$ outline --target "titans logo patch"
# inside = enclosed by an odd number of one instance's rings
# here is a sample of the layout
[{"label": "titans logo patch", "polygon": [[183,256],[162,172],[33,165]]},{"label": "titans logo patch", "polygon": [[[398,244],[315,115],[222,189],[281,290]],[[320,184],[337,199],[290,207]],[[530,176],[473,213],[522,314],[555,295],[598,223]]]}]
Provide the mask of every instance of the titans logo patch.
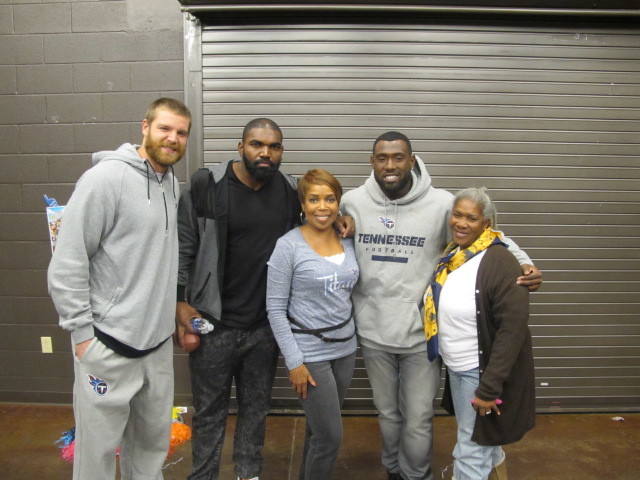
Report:
[{"label": "titans logo patch", "polygon": [[379,220],[386,228],[391,229],[395,226],[395,222],[391,219],[382,217],[379,217]]},{"label": "titans logo patch", "polygon": [[91,375],[88,375],[89,379],[89,383],[92,387],[95,392],[98,396],[105,396],[108,391],[108,382]]}]

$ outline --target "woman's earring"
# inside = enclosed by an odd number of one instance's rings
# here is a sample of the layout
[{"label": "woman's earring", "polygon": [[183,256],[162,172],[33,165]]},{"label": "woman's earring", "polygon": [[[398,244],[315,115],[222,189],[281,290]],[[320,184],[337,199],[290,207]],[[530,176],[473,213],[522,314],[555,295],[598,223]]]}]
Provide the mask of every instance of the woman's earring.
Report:
[{"label": "woman's earring", "polygon": [[306,219],[306,217],[303,211],[301,211],[300,214],[300,224],[304,224],[304,223]]}]

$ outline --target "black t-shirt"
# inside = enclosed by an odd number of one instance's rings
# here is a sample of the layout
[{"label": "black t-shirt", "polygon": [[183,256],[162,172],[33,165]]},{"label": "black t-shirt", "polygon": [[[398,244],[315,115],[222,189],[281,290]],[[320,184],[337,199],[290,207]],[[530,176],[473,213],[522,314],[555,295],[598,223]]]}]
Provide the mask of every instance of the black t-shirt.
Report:
[{"label": "black t-shirt", "polygon": [[229,185],[229,199],[226,256],[225,260],[224,281],[222,288],[222,320],[224,324],[239,328],[248,328],[267,323],[266,303],[267,263],[275,247],[277,239],[286,233],[290,206],[287,200],[285,179],[281,175],[277,175],[257,191],[246,186],[237,178],[230,163],[227,173]]}]

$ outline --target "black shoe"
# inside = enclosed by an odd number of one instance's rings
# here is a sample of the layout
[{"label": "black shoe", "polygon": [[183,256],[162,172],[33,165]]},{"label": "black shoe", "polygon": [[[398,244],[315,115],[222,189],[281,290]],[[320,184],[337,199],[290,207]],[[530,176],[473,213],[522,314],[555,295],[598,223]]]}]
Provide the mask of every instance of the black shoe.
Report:
[{"label": "black shoe", "polygon": [[402,475],[401,477],[400,473],[394,473],[387,471],[388,475],[388,480],[403,480]]}]

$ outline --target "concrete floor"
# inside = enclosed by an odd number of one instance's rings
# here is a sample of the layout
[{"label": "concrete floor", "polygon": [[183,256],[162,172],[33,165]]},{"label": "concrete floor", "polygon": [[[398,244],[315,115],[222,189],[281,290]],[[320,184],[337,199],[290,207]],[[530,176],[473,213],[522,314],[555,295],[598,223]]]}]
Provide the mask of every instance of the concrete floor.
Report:
[{"label": "concrete floor", "polygon": [[[537,416],[537,427],[518,443],[505,447],[507,453],[509,480],[640,480],[640,413],[602,414],[551,414]],[[61,459],[54,443],[64,431],[74,426],[71,406],[0,404],[0,480],[54,480],[71,478],[71,465]],[[386,480],[386,474],[379,461],[380,438],[376,418],[371,416],[344,416],[345,431],[343,445],[332,479],[369,480]],[[264,448],[265,463],[261,480],[284,480],[297,479],[304,428],[304,418],[299,416],[274,416],[268,418],[266,444]],[[451,462],[451,452],[455,439],[455,423],[452,417],[437,416],[435,420],[434,480],[450,479],[441,473]],[[190,444],[184,444],[168,459],[164,472],[165,480],[185,479],[190,471]],[[230,416],[220,480],[235,480],[230,449],[235,418]],[[624,421],[615,421],[612,417],[623,417]],[[185,421],[190,424],[190,415],[185,415]]]}]

